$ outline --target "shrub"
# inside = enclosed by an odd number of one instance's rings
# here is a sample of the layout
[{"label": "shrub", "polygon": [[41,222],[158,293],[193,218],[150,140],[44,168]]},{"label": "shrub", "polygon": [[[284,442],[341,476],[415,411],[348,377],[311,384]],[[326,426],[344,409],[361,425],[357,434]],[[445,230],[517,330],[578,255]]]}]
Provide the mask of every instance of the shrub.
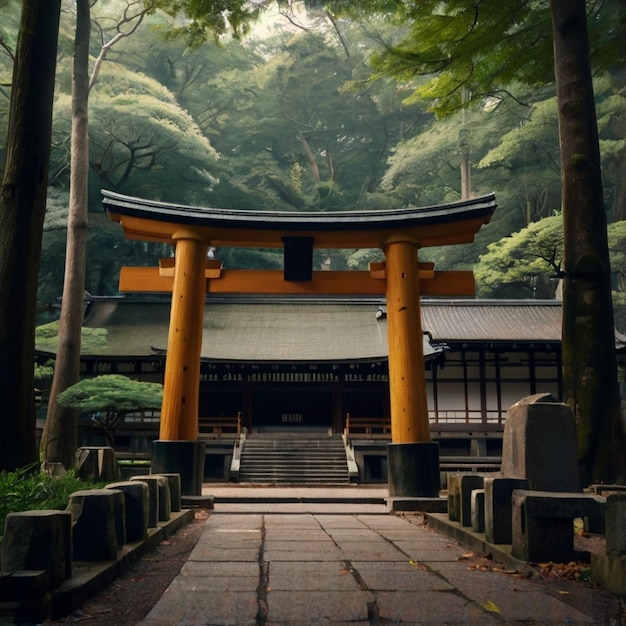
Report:
[{"label": "shrub", "polygon": [[0,472],[0,534],[4,533],[5,519],[8,513],[30,510],[47,510],[54,509],[61,510],[66,508],[71,493],[80,490],[104,486],[78,478],[74,471],[69,471],[64,477],[52,477],[38,471],[38,466],[34,465],[11,472]]}]

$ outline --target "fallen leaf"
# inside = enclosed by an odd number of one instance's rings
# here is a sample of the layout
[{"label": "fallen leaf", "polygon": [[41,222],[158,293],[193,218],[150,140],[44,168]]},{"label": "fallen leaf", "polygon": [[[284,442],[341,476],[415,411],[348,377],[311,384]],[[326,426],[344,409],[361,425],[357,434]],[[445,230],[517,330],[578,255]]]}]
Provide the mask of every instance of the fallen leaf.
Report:
[{"label": "fallen leaf", "polygon": [[487,601],[483,606],[487,611],[496,613],[500,614],[501,612],[497,605],[491,601]]}]

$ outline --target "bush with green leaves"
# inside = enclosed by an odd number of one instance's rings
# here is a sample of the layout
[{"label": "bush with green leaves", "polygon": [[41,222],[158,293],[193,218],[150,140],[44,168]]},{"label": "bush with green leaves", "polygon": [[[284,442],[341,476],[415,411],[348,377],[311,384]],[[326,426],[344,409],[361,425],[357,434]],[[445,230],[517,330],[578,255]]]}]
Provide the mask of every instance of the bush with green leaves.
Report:
[{"label": "bush with green leaves", "polygon": [[38,466],[34,465],[11,472],[0,472],[0,534],[4,533],[5,519],[8,513],[32,510],[62,510],[66,508],[70,496],[73,492],[86,489],[90,489],[103,486],[81,479],[71,470],[61,477],[53,477],[40,472]]},{"label": "bush with green leaves", "polygon": [[92,414],[92,422],[95,428],[102,430],[106,435],[110,446],[114,447],[114,434],[117,427],[122,424],[127,413],[141,410],[160,409],[162,400],[163,386],[159,383],[145,382],[132,379],[122,375],[110,374],[81,380],[58,395],[57,402],[61,405],[80,410],[83,414],[88,413]]}]

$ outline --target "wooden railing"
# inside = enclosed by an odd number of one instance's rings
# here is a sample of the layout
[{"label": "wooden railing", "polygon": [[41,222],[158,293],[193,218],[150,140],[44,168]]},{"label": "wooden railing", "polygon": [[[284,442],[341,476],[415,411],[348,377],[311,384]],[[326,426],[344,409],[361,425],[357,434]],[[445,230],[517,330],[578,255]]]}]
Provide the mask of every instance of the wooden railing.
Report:
[{"label": "wooden railing", "polygon": [[[433,440],[452,438],[456,439],[463,438],[472,439],[495,438],[501,438],[504,430],[504,424],[500,422],[476,422],[453,421],[449,422],[430,422],[430,432]],[[391,422],[389,418],[379,417],[364,417],[354,416],[347,413],[344,431],[345,436],[386,437],[391,437]]]},{"label": "wooden railing", "polygon": [[[505,425],[497,422],[486,423],[454,421],[444,423],[430,421],[430,433],[432,440],[440,443],[440,468],[442,472],[473,471],[499,471],[502,463],[501,450],[501,442]],[[348,444],[354,446],[358,440],[391,440],[391,426],[389,418],[357,417],[347,414],[344,435]]]},{"label": "wooden railing", "polygon": [[347,437],[356,435],[370,437],[374,438],[379,437],[389,438],[391,435],[391,422],[389,418],[377,417],[363,417],[353,416],[347,412],[344,433]]},{"label": "wooden railing", "polygon": [[474,409],[458,410],[429,410],[429,420],[431,424],[441,423],[446,424],[450,423],[459,424],[479,424],[483,423],[494,424],[503,424],[506,417],[506,410],[489,410],[485,411],[481,409],[473,410]]},{"label": "wooden railing", "polygon": [[198,421],[200,438],[211,438],[220,439],[224,435],[232,437],[239,437],[242,432],[242,415],[239,411],[236,416],[199,416]]},{"label": "wooden railing", "polygon": [[472,423],[458,422],[444,423],[430,423],[430,433],[433,440],[451,438],[457,439],[462,438],[472,439],[499,438],[503,437],[504,427],[504,423]]}]

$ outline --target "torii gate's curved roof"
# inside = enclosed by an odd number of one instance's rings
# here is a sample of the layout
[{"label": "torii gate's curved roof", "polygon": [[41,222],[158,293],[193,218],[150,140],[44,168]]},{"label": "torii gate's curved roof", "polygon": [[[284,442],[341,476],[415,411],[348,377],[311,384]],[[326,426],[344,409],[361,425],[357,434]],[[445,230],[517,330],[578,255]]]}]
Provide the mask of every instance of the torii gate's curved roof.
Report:
[{"label": "torii gate's curved roof", "polygon": [[496,207],[495,194],[491,194],[468,200],[422,208],[326,212],[289,212],[208,208],[172,204],[123,195],[103,189],[103,204],[112,220],[121,222],[128,237],[152,241],[171,242],[173,234],[182,227],[192,228],[200,233],[211,246],[240,246],[281,247],[283,237],[313,237],[315,247],[379,247],[384,241],[401,233],[413,239],[420,247],[471,242],[481,226],[488,223]]}]

